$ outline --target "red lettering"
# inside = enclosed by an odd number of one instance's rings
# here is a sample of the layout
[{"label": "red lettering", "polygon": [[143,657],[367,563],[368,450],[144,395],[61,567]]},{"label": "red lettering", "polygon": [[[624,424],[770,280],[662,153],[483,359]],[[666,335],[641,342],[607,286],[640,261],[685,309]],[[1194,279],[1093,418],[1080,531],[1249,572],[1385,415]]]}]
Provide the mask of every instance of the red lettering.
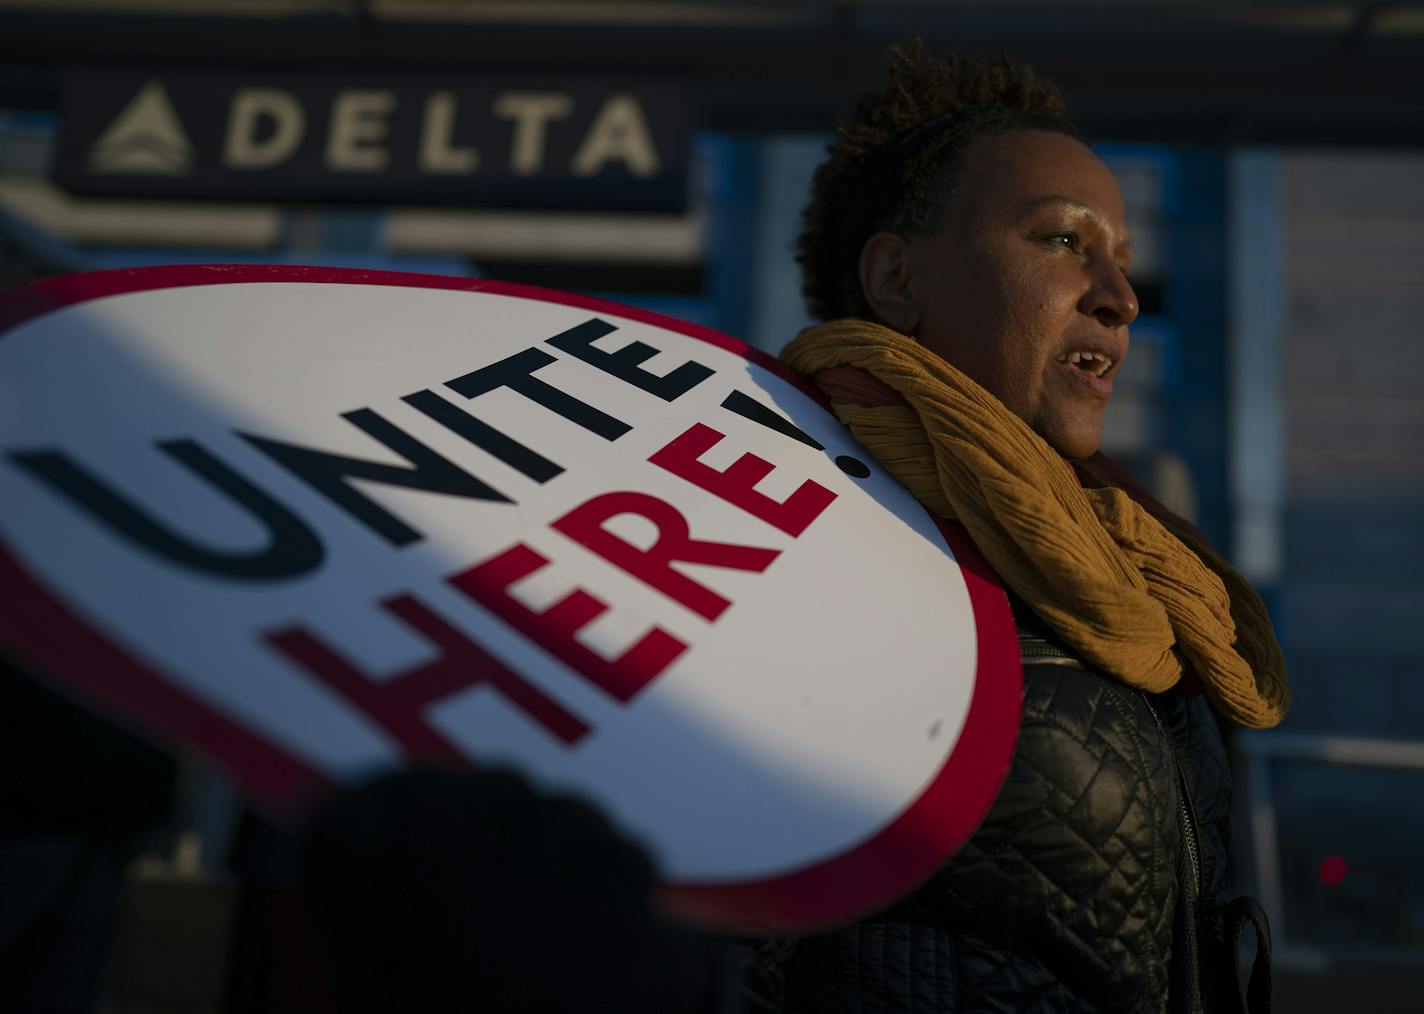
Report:
[{"label": "red lettering", "polygon": [[652,463],[706,490],[794,537],[798,536],[836,499],[837,494],[808,478],[782,503],[754,490],[755,485],[774,469],[771,463],[749,452],[742,455],[724,471],[719,471],[698,460],[704,453],[723,439],[725,435],[698,422],[647,459]]},{"label": "red lettering", "polygon": [[500,554],[449,579],[454,586],[618,700],[625,702],[669,666],[688,646],[656,625],[616,660],[606,659],[574,639],[576,632],[605,612],[609,606],[579,587],[543,612],[535,612],[509,595],[509,586],[547,565],[549,560],[521,542]]},{"label": "red lettering", "polygon": [[[675,507],[651,495],[633,492],[614,492],[593,498],[552,523],[554,528],[709,621],[715,621],[731,603],[726,598],[672,568],[674,562],[695,563],[761,573],[779,556],[780,550],[692,539],[687,521]],[[630,512],[651,521],[657,528],[657,540],[645,551],[607,530],[604,525],[612,517]]]},{"label": "red lettering", "polygon": [[589,731],[588,726],[408,594],[384,600],[380,605],[441,649],[435,660],[408,668],[389,678],[375,677],[360,669],[311,632],[298,626],[266,634],[267,642],[338,693],[387,730],[412,756],[465,762],[469,758],[426,721],[425,713],[430,705],[476,683],[490,685],[565,744],[572,745]]}]

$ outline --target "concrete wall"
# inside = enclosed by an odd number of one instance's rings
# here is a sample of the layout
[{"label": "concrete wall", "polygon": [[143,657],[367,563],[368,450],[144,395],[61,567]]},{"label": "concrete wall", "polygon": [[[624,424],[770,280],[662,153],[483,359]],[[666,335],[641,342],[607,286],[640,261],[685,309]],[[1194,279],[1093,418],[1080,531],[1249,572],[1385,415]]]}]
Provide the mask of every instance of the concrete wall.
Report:
[{"label": "concrete wall", "polygon": [[1285,566],[1281,591],[1282,618],[1299,690],[1292,726],[1424,739],[1424,410],[1424,154],[1364,153],[1296,153],[1283,158],[1287,310],[1281,369],[1286,459]]},{"label": "concrete wall", "polygon": [[[1290,662],[1295,702],[1286,730],[1424,741],[1424,326],[1424,154],[1355,152],[1286,153],[1280,160],[1285,304],[1281,340],[1279,384],[1285,476],[1281,517],[1284,551],[1276,589],[1281,632]],[[1287,934],[1295,945],[1324,945],[1337,954],[1373,947],[1381,954],[1417,956],[1408,993],[1416,1006],[1424,978],[1416,962],[1424,942],[1424,771],[1331,766],[1301,761],[1278,763],[1269,790],[1278,815]],[[1350,872],[1339,884],[1324,884],[1318,870],[1323,857],[1343,856]],[[1301,1005],[1301,1011],[1336,1009],[1328,1003]]]}]

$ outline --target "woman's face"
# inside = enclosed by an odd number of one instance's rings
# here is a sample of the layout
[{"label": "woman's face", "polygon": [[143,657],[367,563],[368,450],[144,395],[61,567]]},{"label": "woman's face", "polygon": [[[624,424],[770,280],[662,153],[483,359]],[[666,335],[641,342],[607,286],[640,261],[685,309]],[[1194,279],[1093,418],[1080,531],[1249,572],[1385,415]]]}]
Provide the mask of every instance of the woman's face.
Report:
[{"label": "woman's face", "polygon": [[1128,347],[1128,328],[1139,308],[1127,276],[1131,255],[1122,194],[1111,172],[1087,146],[1069,136],[1047,131],[1015,130],[977,142],[968,152],[956,192],[935,231],[907,243],[911,334],[995,395],[1068,460],[1094,454],[1102,437],[1104,410]]}]

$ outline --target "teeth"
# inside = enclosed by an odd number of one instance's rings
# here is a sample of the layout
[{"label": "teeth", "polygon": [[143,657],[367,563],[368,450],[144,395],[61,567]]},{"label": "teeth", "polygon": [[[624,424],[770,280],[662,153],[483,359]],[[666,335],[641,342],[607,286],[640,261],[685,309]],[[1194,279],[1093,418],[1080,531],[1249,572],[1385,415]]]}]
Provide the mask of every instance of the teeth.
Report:
[{"label": "teeth", "polygon": [[1102,377],[1114,366],[1114,361],[1107,357],[1100,354],[1088,351],[1074,351],[1057,356],[1057,361],[1077,365],[1081,365],[1098,377]]}]

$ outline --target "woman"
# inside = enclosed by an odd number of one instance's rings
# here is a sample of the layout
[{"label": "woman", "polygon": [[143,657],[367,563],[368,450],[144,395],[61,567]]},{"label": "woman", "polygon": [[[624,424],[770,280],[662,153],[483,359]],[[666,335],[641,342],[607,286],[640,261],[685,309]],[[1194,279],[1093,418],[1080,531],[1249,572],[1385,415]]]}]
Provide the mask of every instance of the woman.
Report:
[{"label": "woman", "polygon": [[[751,1007],[792,1012],[1240,1010],[1249,1003],[1235,975],[1236,937],[1260,910],[1247,900],[1225,903],[1230,778],[1217,717],[1254,728],[1275,725],[1289,704],[1283,661],[1259,598],[1190,525],[1166,511],[1100,453],[1103,416],[1139,308],[1129,278],[1131,247],[1120,190],[1106,166],[1069,130],[1058,90],[1005,59],[990,67],[963,59],[927,60],[919,47],[893,56],[885,86],[862,99],[815,178],[799,250],[809,307],[823,321],[786,347],[784,361],[812,378],[859,440],[929,509],[964,525],[1007,586],[1019,625],[1025,676],[1024,716],[1013,765],[995,805],[974,838],[928,883],[896,907],[849,928],[765,950],[749,991]],[[1249,1001],[1252,1014],[1268,1005],[1268,977],[1255,971]]]}]

